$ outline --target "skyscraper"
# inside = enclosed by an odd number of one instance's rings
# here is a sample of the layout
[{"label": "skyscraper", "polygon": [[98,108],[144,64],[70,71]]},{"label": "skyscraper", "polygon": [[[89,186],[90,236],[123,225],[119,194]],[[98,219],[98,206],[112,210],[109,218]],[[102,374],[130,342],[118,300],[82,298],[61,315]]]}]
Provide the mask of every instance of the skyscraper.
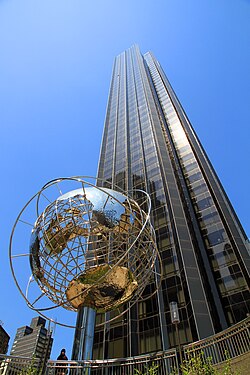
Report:
[{"label": "skyscraper", "polygon": [[[142,56],[137,46],[133,46],[115,58],[112,77],[98,170],[98,177],[129,192],[135,189],[143,189],[150,194],[152,202],[152,214],[151,219],[156,232],[157,242],[163,264],[163,278],[160,290],[154,297],[131,308],[129,312],[122,317],[95,330],[93,358],[112,357],[121,357],[168,349],[177,345],[175,334],[170,315],[170,302],[178,302],[181,323],[179,325],[180,341],[184,344],[212,335],[245,318],[250,309],[249,277],[250,261],[246,235],[206,154],[197,136],[159,63],[150,52]],[[144,296],[148,295],[154,284],[146,285]],[[96,318],[98,322],[107,320],[107,316],[98,314]]]},{"label": "skyscraper", "polygon": [[36,358],[40,361],[40,370],[45,370],[45,365],[50,356],[53,341],[52,334],[50,330],[45,328],[46,320],[41,317],[37,317],[32,319],[30,326],[25,326],[18,328],[16,334],[11,351],[11,355],[19,357]]}]

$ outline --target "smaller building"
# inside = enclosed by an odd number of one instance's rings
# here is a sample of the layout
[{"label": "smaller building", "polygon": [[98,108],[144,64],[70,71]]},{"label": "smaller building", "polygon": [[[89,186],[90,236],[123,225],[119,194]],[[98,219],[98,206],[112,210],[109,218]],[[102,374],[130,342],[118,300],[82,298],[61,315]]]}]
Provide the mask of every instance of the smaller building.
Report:
[{"label": "smaller building", "polygon": [[0,354],[6,354],[8,350],[8,348],[10,337],[4,329],[1,323],[0,324]]},{"label": "smaller building", "polygon": [[41,317],[36,317],[32,319],[30,326],[23,326],[17,329],[16,335],[13,344],[10,354],[13,356],[22,357],[35,358],[40,360],[40,368],[43,374],[47,361],[50,357],[53,342],[52,333],[50,329],[45,328],[46,320]]}]

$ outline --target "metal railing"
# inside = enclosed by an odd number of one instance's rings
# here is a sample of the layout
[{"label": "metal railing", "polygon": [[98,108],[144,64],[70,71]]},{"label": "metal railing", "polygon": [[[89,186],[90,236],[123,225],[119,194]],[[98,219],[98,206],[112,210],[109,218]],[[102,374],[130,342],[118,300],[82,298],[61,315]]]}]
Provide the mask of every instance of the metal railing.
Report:
[{"label": "metal railing", "polygon": [[157,368],[157,375],[165,375],[171,373],[174,369],[178,369],[178,364],[176,350],[174,349],[164,352],[159,352],[155,354],[151,354],[140,356],[125,358],[101,360],[77,361],[48,361],[46,375],[63,375],[67,374],[74,375],[132,375],[136,374],[136,369],[142,373],[148,373],[149,369],[153,367]]},{"label": "metal railing", "polygon": [[40,368],[40,362],[38,359],[34,359],[23,357],[9,356],[1,354],[0,355],[0,375],[26,375],[30,369]]},{"label": "metal railing", "polygon": [[[157,368],[157,375],[164,375],[171,374],[174,370],[177,374],[179,370],[179,354],[175,349],[167,351],[127,358],[99,360],[77,361],[58,361],[48,360],[45,375],[52,375],[133,375],[137,373],[136,369],[143,374],[149,374],[149,369],[154,367]],[[225,361],[229,358],[234,358],[244,354],[250,352],[250,316],[248,318],[233,326],[215,335],[182,347],[182,353],[185,359],[204,353],[204,357],[211,357],[212,363],[217,364]],[[9,356],[0,354],[0,375],[22,375],[27,374],[29,369],[34,368],[38,369],[37,375],[39,375],[42,367],[39,361],[30,358]]]},{"label": "metal railing", "polygon": [[250,317],[221,332],[210,337],[204,339],[185,346],[183,348],[185,360],[193,356],[198,355],[202,352],[205,358],[211,357],[212,363],[217,364],[225,361],[229,358],[234,358],[244,354],[250,351]]}]

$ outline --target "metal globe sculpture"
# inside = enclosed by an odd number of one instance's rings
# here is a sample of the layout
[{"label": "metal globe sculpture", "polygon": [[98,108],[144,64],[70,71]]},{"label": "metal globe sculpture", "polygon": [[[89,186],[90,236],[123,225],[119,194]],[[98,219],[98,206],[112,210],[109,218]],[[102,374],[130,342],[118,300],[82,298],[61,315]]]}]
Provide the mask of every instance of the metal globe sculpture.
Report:
[{"label": "metal globe sculpture", "polygon": [[[117,309],[129,301],[135,303],[141,296],[146,285],[161,273],[155,267],[160,261],[156,245],[154,232],[149,220],[150,208],[150,197],[140,190],[140,195],[144,197],[142,204],[148,209],[146,213],[135,200],[121,192],[111,189],[97,186],[81,178],[70,178],[52,181],[43,187],[23,209],[14,226],[10,246],[10,258],[14,277],[20,290],[30,307],[40,312],[52,309],[52,307],[36,307],[37,301],[46,296],[56,307],[61,306],[69,310],[77,311],[81,306],[94,308],[98,313]],[[14,272],[13,259],[19,255],[13,255],[13,235],[19,222],[24,222],[20,217],[32,201],[36,202],[36,219],[31,232],[29,252],[29,261],[32,274],[25,292],[21,290]],[[48,191],[59,184],[73,181],[81,187],[64,193],[59,188],[60,195],[52,200]],[[29,298],[29,287],[34,279],[42,292],[32,303]],[[48,205],[41,204],[44,196],[47,201]]]}]

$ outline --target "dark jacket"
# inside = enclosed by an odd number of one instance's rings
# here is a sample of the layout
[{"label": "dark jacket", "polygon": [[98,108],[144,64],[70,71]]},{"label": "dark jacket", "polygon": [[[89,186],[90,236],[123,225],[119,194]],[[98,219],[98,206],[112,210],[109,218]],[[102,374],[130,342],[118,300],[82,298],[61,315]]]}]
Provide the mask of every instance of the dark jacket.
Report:
[{"label": "dark jacket", "polygon": [[[55,374],[59,375],[60,374],[66,374],[67,372],[67,366],[65,366],[65,365],[61,363],[56,365],[57,368],[56,369]],[[67,361],[68,359],[66,355],[61,353],[58,357],[57,360],[63,360]]]}]

